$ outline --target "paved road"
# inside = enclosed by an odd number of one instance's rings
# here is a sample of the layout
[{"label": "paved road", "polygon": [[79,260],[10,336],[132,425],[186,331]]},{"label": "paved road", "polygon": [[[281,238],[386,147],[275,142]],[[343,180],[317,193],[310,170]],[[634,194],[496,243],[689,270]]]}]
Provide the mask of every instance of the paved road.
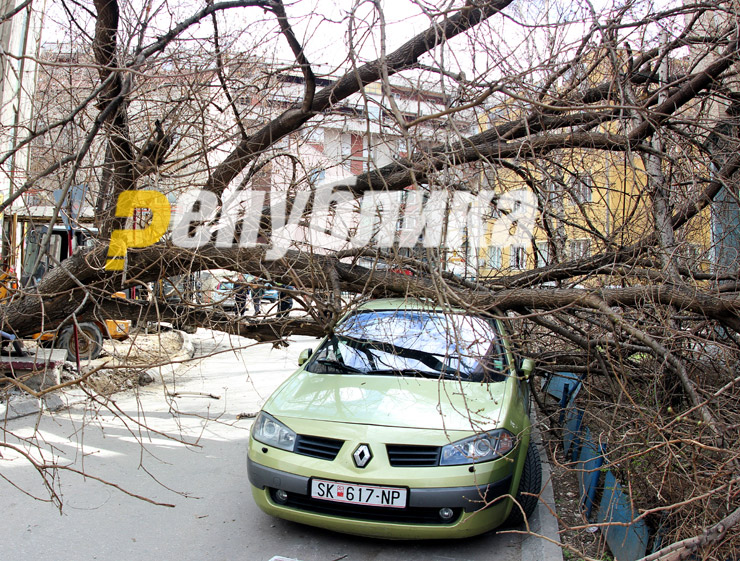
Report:
[{"label": "paved road", "polygon": [[[276,349],[201,329],[193,338],[197,355],[206,357],[162,375],[165,383],[118,395],[109,403],[79,403],[65,410],[5,422],[6,441],[27,450],[30,444],[40,444],[43,455],[33,452],[35,461],[55,462],[62,466],[46,480],[63,504],[61,512],[49,501],[49,491],[30,462],[8,448],[0,448],[0,499],[4,540],[0,561],[26,559],[57,561],[82,561],[100,559],[181,561],[297,559],[301,561],[349,561],[534,560],[559,558],[559,549],[538,538],[511,534],[491,534],[463,541],[414,543],[359,539],[273,519],[257,509],[251,499],[246,472],[246,449],[251,420],[237,418],[239,414],[256,412],[269,393],[295,368],[298,352],[316,341],[300,337],[286,349]],[[541,508],[532,524],[540,532],[553,534],[556,528]]]}]

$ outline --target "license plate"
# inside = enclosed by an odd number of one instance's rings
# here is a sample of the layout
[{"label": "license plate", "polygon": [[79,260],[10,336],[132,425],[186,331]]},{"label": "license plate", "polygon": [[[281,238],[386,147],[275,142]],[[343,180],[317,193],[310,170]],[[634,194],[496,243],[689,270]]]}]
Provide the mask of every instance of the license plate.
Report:
[{"label": "license plate", "polygon": [[365,505],[398,508],[406,508],[408,489],[399,487],[384,487],[332,481],[312,479],[311,484],[311,497],[315,499],[359,505]]}]

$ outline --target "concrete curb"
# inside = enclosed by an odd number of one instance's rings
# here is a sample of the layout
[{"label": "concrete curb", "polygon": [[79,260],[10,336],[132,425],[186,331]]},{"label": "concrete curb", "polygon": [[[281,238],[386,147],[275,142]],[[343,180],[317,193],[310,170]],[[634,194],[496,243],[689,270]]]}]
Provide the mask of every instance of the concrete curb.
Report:
[{"label": "concrete curb", "polygon": [[0,404],[0,419],[7,420],[11,420],[22,417],[37,414],[43,410],[54,411],[65,406],[64,402],[60,396],[55,394],[49,394],[42,398],[36,398],[25,394],[17,396],[11,396],[6,403]]},{"label": "concrete curb", "polygon": [[529,536],[522,541],[521,555],[522,561],[562,560],[563,556],[559,532],[559,524],[555,515],[556,509],[552,480],[552,469],[539,431],[535,424],[532,435],[540,455],[542,468],[542,481],[545,485],[540,494],[540,500],[534,515],[529,522],[529,528],[532,533],[546,537]]},{"label": "concrete curb", "polygon": [[[10,395],[6,403],[0,403],[0,420],[11,420],[32,415],[37,415],[45,411],[58,411],[84,401],[88,396],[73,387],[69,389],[64,389],[48,394],[41,398],[37,398],[26,394]],[[193,358],[195,351],[194,346],[189,335],[184,332],[176,330],[182,344],[180,350],[171,357],[172,360],[183,360]],[[152,369],[150,374],[156,374],[158,369]],[[154,375],[154,380],[158,376]]]}]

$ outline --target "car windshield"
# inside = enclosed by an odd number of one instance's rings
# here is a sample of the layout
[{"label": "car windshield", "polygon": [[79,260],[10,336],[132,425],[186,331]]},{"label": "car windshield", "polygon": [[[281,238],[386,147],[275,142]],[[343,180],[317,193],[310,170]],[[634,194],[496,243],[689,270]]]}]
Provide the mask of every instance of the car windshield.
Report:
[{"label": "car windshield", "polygon": [[307,370],[318,373],[380,375],[401,375],[457,379],[465,381],[503,381],[507,362],[501,341],[493,323],[483,318],[459,313],[446,313],[437,311],[400,309],[387,311],[365,310],[354,313],[337,326],[334,333],[313,355]]}]

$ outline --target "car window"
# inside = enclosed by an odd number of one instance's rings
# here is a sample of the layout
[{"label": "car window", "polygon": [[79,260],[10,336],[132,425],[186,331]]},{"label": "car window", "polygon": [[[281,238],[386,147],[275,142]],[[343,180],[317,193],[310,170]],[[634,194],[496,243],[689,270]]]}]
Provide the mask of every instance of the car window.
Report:
[{"label": "car window", "polygon": [[500,337],[492,322],[478,316],[422,310],[395,310],[385,311],[363,310],[349,316],[336,328],[334,333],[313,356],[306,368],[312,372],[358,374],[417,375],[436,378],[443,377],[472,381],[497,381],[503,379],[507,364]]}]

